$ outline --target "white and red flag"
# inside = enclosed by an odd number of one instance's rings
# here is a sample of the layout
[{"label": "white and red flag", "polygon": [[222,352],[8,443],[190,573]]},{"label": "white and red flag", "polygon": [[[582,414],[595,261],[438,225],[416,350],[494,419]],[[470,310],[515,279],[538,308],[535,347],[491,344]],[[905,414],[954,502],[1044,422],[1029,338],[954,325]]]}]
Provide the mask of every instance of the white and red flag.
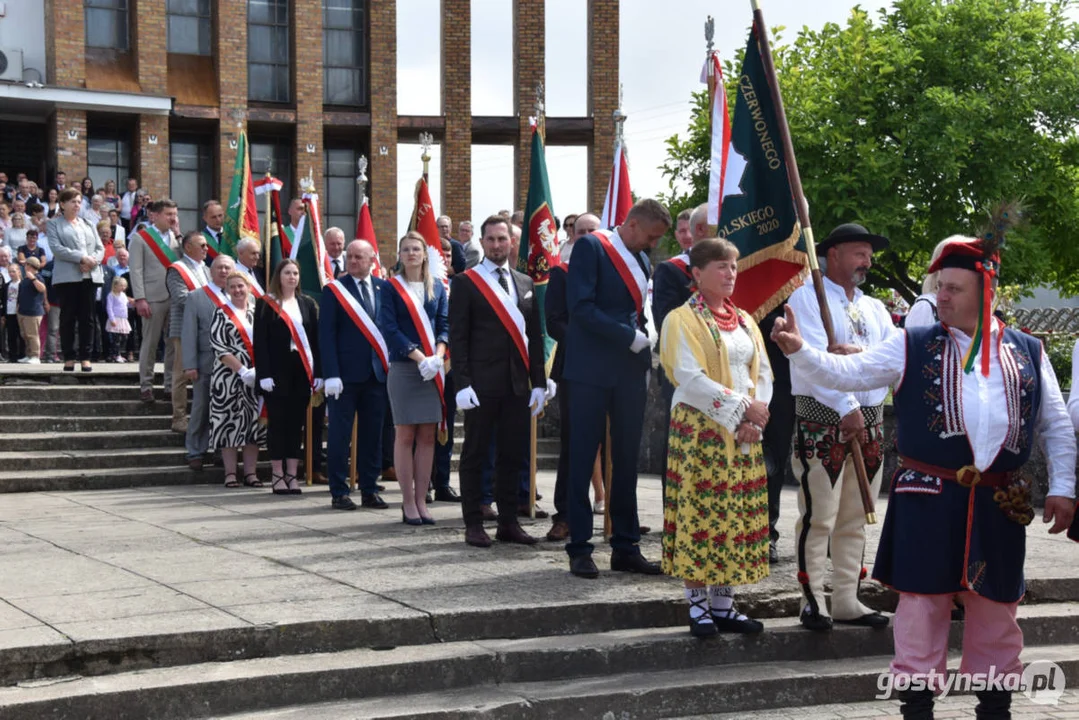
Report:
[{"label": "white and red flag", "polygon": [[624,145],[620,140],[616,146],[612,172],[604,204],[601,220],[602,228],[613,229],[623,223],[633,203],[628,168]]},{"label": "white and red flag", "polygon": [[374,261],[372,271],[375,277],[384,278],[380,259],[379,252],[367,197],[365,195],[358,215],[356,232],[354,239],[360,239],[365,240],[371,244],[374,249]]},{"label": "white and red flag", "polygon": [[283,183],[280,179],[267,175],[253,182],[254,194],[258,196],[273,191],[280,192],[283,188]]},{"label": "white and red flag", "polygon": [[708,223],[714,226],[719,224],[723,199],[728,193],[737,192],[737,184],[745,167],[745,159],[736,152],[731,153],[731,126],[721,64],[718,53],[714,52],[706,60],[702,73],[701,81],[707,84],[712,95],[711,110],[711,155],[708,203]]}]

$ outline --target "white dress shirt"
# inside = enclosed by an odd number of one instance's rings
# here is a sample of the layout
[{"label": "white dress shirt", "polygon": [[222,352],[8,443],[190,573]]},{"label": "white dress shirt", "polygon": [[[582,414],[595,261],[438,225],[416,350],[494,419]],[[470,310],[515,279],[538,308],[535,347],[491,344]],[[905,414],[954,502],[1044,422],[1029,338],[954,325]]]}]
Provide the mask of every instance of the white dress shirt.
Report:
[{"label": "white dress shirt", "polygon": [[[896,332],[883,342],[855,355],[844,356],[829,354],[804,344],[801,350],[789,356],[793,377],[796,371],[813,382],[843,390],[855,391],[897,384],[904,375],[906,362],[906,333]],[[962,414],[967,436],[974,454],[974,464],[981,472],[989,468],[1003,447],[1009,427],[1009,418],[1006,410],[1004,380],[998,357],[997,333],[1001,330],[998,321],[993,319],[989,378],[981,374],[980,347],[976,356],[974,372],[960,374]],[[1076,449],[1075,430],[1069,418],[1052,365],[1043,351],[1040,366],[1041,402],[1035,413],[1036,421],[1035,434],[1044,449],[1049,473],[1049,495],[1075,498],[1075,475]],[[962,358],[970,346],[971,338],[957,328],[949,328]]]},{"label": "white dress shirt", "polygon": [[126,192],[121,196],[120,215],[121,218],[127,220],[131,220],[131,214],[136,192]]},{"label": "white dress shirt", "polygon": [[934,316],[934,312],[936,305],[936,293],[926,293],[919,296],[911,306],[904,323],[904,327],[909,328],[928,326],[935,324],[938,319]]},{"label": "white dress shirt", "polygon": [[[832,321],[836,343],[856,345],[865,348],[870,348],[899,333],[891,321],[891,317],[883,303],[855,289],[853,301],[847,298],[846,290],[824,276],[825,289]],[[792,394],[809,396],[838,413],[841,418],[861,407],[873,407],[881,404],[887,395],[887,383],[859,387],[860,393],[843,392],[830,383],[815,382],[803,371],[792,366],[791,371]],[[808,345],[823,351],[827,351],[827,339],[820,317],[820,311],[812,281],[808,281],[791,295],[788,304],[794,310],[802,337]]]},{"label": "white dress shirt", "polygon": [[[488,269],[497,282],[499,278],[500,270],[505,271],[505,277],[509,289],[508,294],[513,304],[517,305],[518,299],[515,284],[508,261],[500,265],[497,264],[485,257],[481,264]],[[501,288],[500,282],[499,287]]]}]

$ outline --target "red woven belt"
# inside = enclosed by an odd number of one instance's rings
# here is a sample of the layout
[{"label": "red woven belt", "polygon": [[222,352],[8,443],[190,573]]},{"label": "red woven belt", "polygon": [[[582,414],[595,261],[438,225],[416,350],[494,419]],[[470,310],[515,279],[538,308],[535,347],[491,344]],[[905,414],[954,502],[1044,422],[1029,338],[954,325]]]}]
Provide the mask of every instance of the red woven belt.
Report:
[{"label": "red woven belt", "polygon": [[955,481],[963,487],[970,487],[977,485],[996,487],[1006,486],[1011,480],[1012,473],[1006,472],[980,472],[974,465],[968,465],[958,469],[945,468],[918,461],[901,455],[898,462],[901,467],[932,476]]}]

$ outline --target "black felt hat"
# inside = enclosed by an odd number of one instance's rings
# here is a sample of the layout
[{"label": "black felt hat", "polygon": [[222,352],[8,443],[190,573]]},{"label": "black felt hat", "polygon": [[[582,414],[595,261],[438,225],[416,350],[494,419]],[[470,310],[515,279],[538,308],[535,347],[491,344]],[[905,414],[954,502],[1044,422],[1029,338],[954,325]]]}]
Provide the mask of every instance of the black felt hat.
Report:
[{"label": "black felt hat", "polygon": [[822,241],[816,245],[817,256],[825,255],[830,248],[846,242],[866,242],[870,244],[874,252],[878,252],[890,245],[888,238],[870,233],[864,226],[854,223],[846,223],[837,227]]}]

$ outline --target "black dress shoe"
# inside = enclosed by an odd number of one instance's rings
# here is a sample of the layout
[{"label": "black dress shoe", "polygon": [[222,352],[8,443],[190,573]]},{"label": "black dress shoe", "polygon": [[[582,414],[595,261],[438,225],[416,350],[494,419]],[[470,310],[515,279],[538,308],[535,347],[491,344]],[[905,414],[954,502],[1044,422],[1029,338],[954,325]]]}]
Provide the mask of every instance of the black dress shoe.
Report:
[{"label": "black dress shoe", "polygon": [[854,626],[867,627],[878,629],[886,627],[889,623],[889,618],[878,612],[872,612],[856,618],[846,620],[838,619],[834,619],[835,623]]},{"label": "black dress shoe", "polygon": [[762,632],[764,627],[762,622],[746,617],[740,620],[737,616],[733,617],[728,617],[724,615],[719,615],[713,612],[712,616],[714,624],[718,632],[746,634],[756,634]]},{"label": "black dress shoe", "polygon": [[440,487],[435,490],[434,497],[435,501],[446,502],[460,503],[461,499],[458,493],[451,487],[447,485],[444,487]]},{"label": "black dress shoe", "polygon": [[489,548],[492,542],[482,525],[472,525],[465,528],[465,542],[471,546],[483,548]]},{"label": "black dress shoe", "polygon": [[578,577],[589,579],[594,579],[599,577],[599,571],[590,554],[581,556],[571,557],[569,562],[571,574]]},{"label": "black dress shoe", "polygon": [[371,493],[361,492],[361,506],[365,508],[374,509],[386,509],[390,506],[380,497],[378,493]]},{"label": "black dress shoe", "polygon": [[537,543],[538,539],[530,535],[523,530],[517,522],[501,523],[497,529],[495,537],[498,541],[526,545],[532,545]]},{"label": "black dress shoe", "polygon": [[660,575],[662,572],[658,563],[648,561],[639,553],[632,553],[612,552],[611,559],[611,570],[651,575]]},{"label": "black dress shoe", "polygon": [[716,636],[719,632],[715,623],[706,621],[707,615],[702,615],[701,619],[695,619],[691,617],[689,621],[689,627],[692,636],[699,638],[707,638]]},{"label": "black dress shoe", "polygon": [[353,502],[349,496],[345,495],[346,496],[334,497],[332,500],[332,508],[339,510],[355,510],[358,506]]},{"label": "black dress shoe", "polygon": [[808,608],[804,608],[800,616],[800,623],[806,629],[817,632],[831,632],[833,625],[833,621],[830,617],[823,615],[818,612],[812,612]]},{"label": "black dress shoe", "polygon": [[382,493],[386,491],[386,487],[384,485],[380,484],[376,484],[376,492],[378,493]]}]

